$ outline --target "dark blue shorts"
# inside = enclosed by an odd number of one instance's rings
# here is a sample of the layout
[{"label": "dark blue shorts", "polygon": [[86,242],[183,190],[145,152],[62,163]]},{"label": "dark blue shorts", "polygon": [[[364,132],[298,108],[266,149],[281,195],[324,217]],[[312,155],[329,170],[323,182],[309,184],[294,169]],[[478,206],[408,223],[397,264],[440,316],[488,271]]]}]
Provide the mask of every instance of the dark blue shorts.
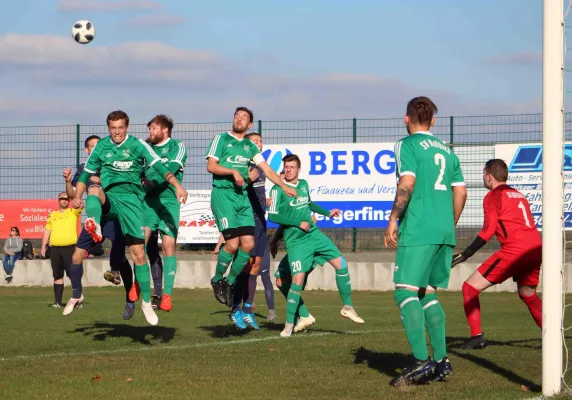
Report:
[{"label": "dark blue shorts", "polygon": [[255,218],[255,223],[254,246],[250,253],[251,257],[263,257],[265,252],[268,247],[268,240],[266,226],[265,221],[261,222],[259,219]]}]

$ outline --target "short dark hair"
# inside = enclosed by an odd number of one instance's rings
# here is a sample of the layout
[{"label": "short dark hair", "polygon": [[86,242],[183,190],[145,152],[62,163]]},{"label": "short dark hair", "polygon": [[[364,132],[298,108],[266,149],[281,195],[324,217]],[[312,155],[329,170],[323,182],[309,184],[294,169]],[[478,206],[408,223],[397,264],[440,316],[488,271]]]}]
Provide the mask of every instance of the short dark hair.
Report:
[{"label": "short dark hair", "polygon": [[486,173],[490,174],[494,177],[497,182],[506,182],[508,179],[508,169],[507,165],[504,160],[500,159],[491,159],[486,162],[484,169]]},{"label": "short dark hair", "polygon": [[119,110],[117,110],[108,114],[106,121],[106,122],[109,127],[109,123],[112,121],[124,120],[127,127],[128,125],[129,127],[129,118],[127,114],[123,111]]},{"label": "short dark hair", "polygon": [[245,135],[246,140],[247,139],[249,139],[254,136],[258,136],[262,138],[262,135],[260,133],[256,132],[250,132]]},{"label": "short dark hair", "polygon": [[156,124],[160,126],[164,129],[166,128],[168,131],[168,136],[171,137],[172,130],[174,125],[173,120],[169,117],[163,114],[158,114],[160,115],[157,115],[147,123],[147,127],[149,128],[151,124],[155,123]]},{"label": "short dark hair", "polygon": [[410,100],[407,105],[406,115],[407,115],[412,123],[430,126],[432,120],[434,116],[438,111],[437,107],[429,98],[424,96],[419,96],[421,97],[416,97]]},{"label": "short dark hair", "polygon": [[242,111],[247,112],[249,115],[251,124],[254,120],[253,116],[253,112],[249,109],[247,107],[241,106],[242,107],[237,107],[234,114],[235,116],[237,112]]},{"label": "short dark hair", "polygon": [[99,140],[102,139],[98,136],[96,135],[92,135],[85,139],[84,143],[84,147],[87,148],[90,141],[95,139]]},{"label": "short dark hair", "polygon": [[295,154],[288,154],[282,158],[282,160],[284,164],[287,162],[296,161],[298,168],[302,167],[301,166],[301,162],[299,157]]}]

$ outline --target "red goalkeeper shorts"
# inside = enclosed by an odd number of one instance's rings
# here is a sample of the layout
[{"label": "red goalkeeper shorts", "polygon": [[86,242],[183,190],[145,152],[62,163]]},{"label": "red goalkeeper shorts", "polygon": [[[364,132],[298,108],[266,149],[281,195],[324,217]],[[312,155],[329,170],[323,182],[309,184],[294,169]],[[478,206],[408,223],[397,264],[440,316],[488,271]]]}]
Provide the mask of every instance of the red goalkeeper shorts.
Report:
[{"label": "red goalkeeper shorts", "polygon": [[499,284],[512,277],[514,281],[520,284],[530,286],[537,286],[539,282],[540,270],[542,259],[542,247],[538,246],[527,250],[523,250],[520,254],[508,253],[501,249],[488,258],[478,269],[479,273],[490,282],[495,284]]}]

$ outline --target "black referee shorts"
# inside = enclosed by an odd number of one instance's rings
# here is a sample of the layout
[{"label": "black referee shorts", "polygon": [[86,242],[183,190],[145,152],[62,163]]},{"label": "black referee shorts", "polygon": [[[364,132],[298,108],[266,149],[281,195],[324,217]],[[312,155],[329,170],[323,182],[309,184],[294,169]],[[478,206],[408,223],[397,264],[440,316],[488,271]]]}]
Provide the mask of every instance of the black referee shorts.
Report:
[{"label": "black referee shorts", "polygon": [[63,279],[64,277],[64,272],[71,279],[70,271],[75,245],[70,245],[68,246],[51,246],[50,256],[51,266],[53,272],[53,276],[54,280]]}]

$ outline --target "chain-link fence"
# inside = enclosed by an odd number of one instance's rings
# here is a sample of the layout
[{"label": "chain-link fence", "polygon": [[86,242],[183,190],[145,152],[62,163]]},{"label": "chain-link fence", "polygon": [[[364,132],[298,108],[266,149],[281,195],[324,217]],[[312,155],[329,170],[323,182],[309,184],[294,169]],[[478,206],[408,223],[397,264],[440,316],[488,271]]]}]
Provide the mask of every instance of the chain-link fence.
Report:
[{"label": "chain-link fence", "polygon": [[[87,157],[84,151],[84,140],[93,133],[103,137],[108,134],[105,125],[70,125],[66,126],[8,127],[0,128],[0,199],[32,199],[53,198],[63,189],[62,171],[66,167],[74,168]],[[505,143],[539,143],[542,139],[542,115],[538,114],[458,117],[440,117],[432,130],[433,134],[453,146],[455,153],[459,156],[467,184],[468,198],[465,214],[478,216],[486,190],[482,187],[482,167],[487,160],[495,157],[495,145]],[[252,130],[260,132],[265,145],[276,144],[316,144],[345,143],[393,143],[406,134],[402,118],[380,119],[312,120],[298,121],[255,121]],[[211,186],[211,177],[206,170],[205,151],[211,139],[218,133],[229,130],[231,123],[176,123],[172,136],[183,141],[187,147],[188,155],[183,184],[187,189],[208,190]],[[377,251],[383,249],[383,229],[346,229],[328,229],[327,232],[344,251]],[[457,230],[458,247],[465,247],[475,237],[482,223],[481,217],[465,217],[463,225]],[[141,124],[131,124],[129,133],[145,139],[148,135],[147,127]],[[494,240],[488,247],[498,246]]]}]

